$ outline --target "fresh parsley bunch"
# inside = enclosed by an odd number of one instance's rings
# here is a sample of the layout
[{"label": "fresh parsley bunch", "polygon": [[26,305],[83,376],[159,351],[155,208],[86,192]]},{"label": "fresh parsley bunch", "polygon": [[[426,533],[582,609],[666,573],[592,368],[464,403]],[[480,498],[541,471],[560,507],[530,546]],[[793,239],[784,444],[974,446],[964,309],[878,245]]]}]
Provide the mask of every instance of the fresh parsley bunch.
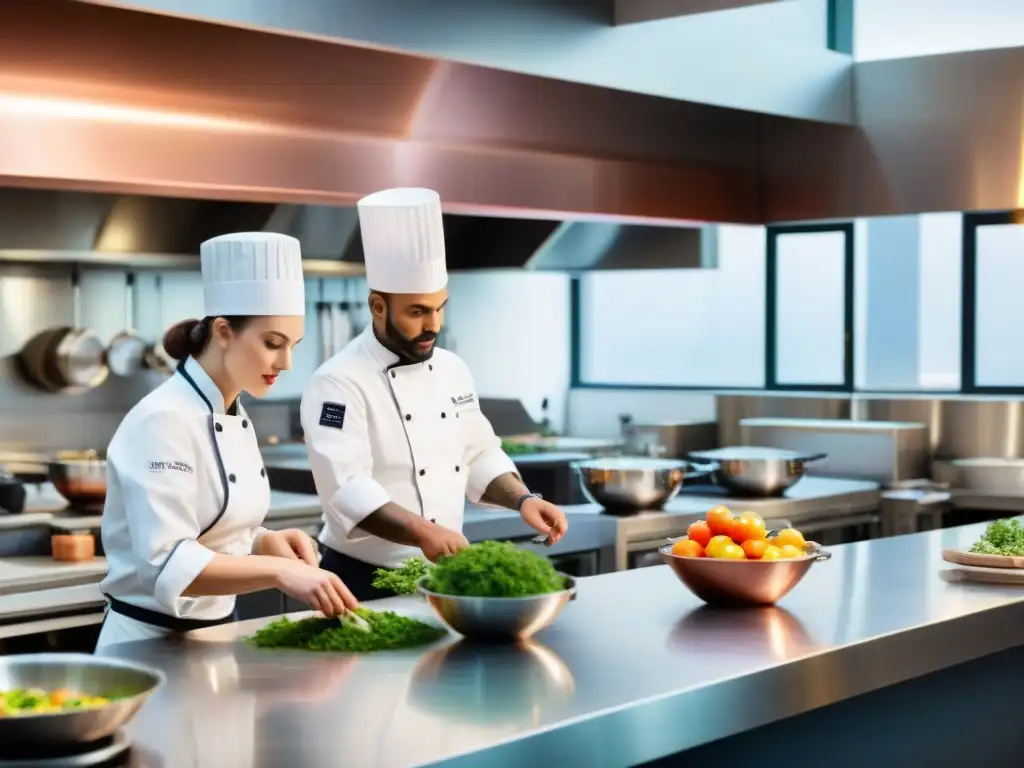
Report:
[{"label": "fresh parsley bunch", "polygon": [[525,597],[560,591],[566,588],[565,578],[557,572],[549,560],[534,552],[521,548],[510,542],[486,541],[471,545],[453,555],[442,558],[430,569],[426,586],[431,591],[448,595],[472,597]]},{"label": "fresh parsley bunch", "polygon": [[982,554],[989,554],[1009,556],[1024,556],[1024,529],[1018,519],[1004,519],[995,521],[989,524],[980,540],[971,547],[971,552]]}]

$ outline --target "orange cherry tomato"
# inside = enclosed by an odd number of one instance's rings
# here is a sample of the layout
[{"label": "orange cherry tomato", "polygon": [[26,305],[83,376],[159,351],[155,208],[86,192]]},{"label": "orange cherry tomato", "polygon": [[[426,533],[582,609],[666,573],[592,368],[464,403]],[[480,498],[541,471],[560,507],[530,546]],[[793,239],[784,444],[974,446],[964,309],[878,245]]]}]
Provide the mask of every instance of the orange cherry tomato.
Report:
[{"label": "orange cherry tomato", "polygon": [[698,543],[703,547],[707,546],[710,540],[713,535],[711,529],[706,521],[697,521],[690,525],[687,530],[687,534],[688,538]]},{"label": "orange cherry tomato", "polygon": [[691,539],[680,539],[674,543],[671,550],[674,555],[686,557],[705,557],[705,550],[698,542]]},{"label": "orange cherry tomato", "polygon": [[764,522],[758,518],[741,518],[733,520],[731,528],[731,538],[737,543],[741,544],[747,540],[758,539],[764,539],[766,532]]},{"label": "orange cherry tomato", "polygon": [[798,548],[791,544],[784,544],[780,549],[782,558],[786,559],[803,557],[805,553],[802,549]]},{"label": "orange cherry tomato", "polygon": [[772,561],[782,559],[782,553],[780,548],[768,544],[763,551],[760,559],[763,561]]},{"label": "orange cherry tomato", "polygon": [[706,516],[706,520],[711,532],[715,535],[730,535],[733,518],[732,512],[726,507],[722,506],[718,506],[710,509]]},{"label": "orange cherry tomato", "polygon": [[786,545],[792,545],[802,551],[806,542],[802,533],[795,529],[791,528],[787,528],[780,531],[775,538],[774,542],[776,546],[782,547]]},{"label": "orange cherry tomato", "polygon": [[728,543],[719,548],[715,557],[720,559],[737,560],[745,560],[746,556],[742,548],[738,545],[734,543]]},{"label": "orange cherry tomato", "polygon": [[745,554],[748,559],[761,559],[768,546],[766,542],[762,539],[758,539],[750,538],[742,542],[742,548]]},{"label": "orange cherry tomato", "polygon": [[718,551],[724,546],[734,543],[730,537],[726,535],[718,535],[712,537],[705,548],[706,557],[718,557]]}]

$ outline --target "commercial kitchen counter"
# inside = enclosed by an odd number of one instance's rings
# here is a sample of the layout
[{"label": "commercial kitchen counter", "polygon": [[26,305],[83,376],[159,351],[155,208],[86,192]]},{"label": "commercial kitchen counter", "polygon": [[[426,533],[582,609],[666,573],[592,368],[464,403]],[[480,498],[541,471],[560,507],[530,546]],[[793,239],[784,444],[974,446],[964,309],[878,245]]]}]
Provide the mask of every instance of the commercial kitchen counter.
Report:
[{"label": "commercial kitchen counter", "polygon": [[[177,644],[154,641],[117,646],[108,653],[162,668],[169,680],[129,726],[135,766],[265,765],[444,766],[577,765],[600,768],[633,766],[685,752],[685,765],[755,764],[758,760],[790,765],[1008,765],[1007,756],[1019,755],[1019,725],[1013,709],[1016,676],[1008,672],[1024,658],[1024,589],[949,583],[940,577],[942,548],[970,545],[984,530],[979,525],[836,546],[831,560],[814,565],[807,577],[776,608],[718,611],[703,607],[663,565],[580,580],[578,597],[555,624],[523,648],[478,646],[449,639],[425,650],[361,656],[259,651],[241,641],[265,622],[260,620],[194,632]],[[373,607],[429,617],[429,607],[416,597],[373,602]]]}]

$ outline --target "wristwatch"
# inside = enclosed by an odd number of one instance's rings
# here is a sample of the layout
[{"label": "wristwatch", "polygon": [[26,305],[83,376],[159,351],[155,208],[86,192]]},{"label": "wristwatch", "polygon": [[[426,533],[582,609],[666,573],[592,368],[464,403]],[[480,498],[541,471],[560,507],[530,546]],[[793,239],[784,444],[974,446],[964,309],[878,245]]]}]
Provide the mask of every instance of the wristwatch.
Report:
[{"label": "wristwatch", "polygon": [[532,498],[543,499],[542,495],[538,493],[534,493],[530,492],[519,497],[517,504],[517,510],[521,512],[522,508],[524,504],[528,499]]}]

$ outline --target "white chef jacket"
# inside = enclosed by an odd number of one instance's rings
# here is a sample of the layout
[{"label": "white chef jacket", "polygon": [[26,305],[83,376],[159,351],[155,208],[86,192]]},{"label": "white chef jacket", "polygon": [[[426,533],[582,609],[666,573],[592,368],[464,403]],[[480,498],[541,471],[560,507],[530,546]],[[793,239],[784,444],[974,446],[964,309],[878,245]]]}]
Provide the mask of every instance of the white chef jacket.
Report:
[{"label": "white chef jacket", "polygon": [[493,479],[517,469],[505,453],[487,418],[482,414],[467,365],[452,352],[437,348],[429,361],[404,365],[395,354],[379,343],[370,326],[316,370],[303,395],[300,413],[313,476],[325,515],[320,541],[332,549],[371,564],[394,568],[420,550],[381,539],[356,528],[363,519],[390,501],[452,530],[461,531],[466,498],[477,503]]},{"label": "white chef jacket", "polygon": [[[262,525],[270,505],[270,487],[251,420],[239,404],[234,415],[225,414],[223,395],[195,359],[188,358],[178,371],[129,411],[111,441],[107,454],[107,492],[100,530],[109,570],[100,587],[104,594],[128,604],[177,618],[216,620],[229,616],[234,610],[235,596],[181,597],[183,593],[216,554],[249,555],[255,538],[265,532]],[[109,610],[98,646],[168,633]]]}]

